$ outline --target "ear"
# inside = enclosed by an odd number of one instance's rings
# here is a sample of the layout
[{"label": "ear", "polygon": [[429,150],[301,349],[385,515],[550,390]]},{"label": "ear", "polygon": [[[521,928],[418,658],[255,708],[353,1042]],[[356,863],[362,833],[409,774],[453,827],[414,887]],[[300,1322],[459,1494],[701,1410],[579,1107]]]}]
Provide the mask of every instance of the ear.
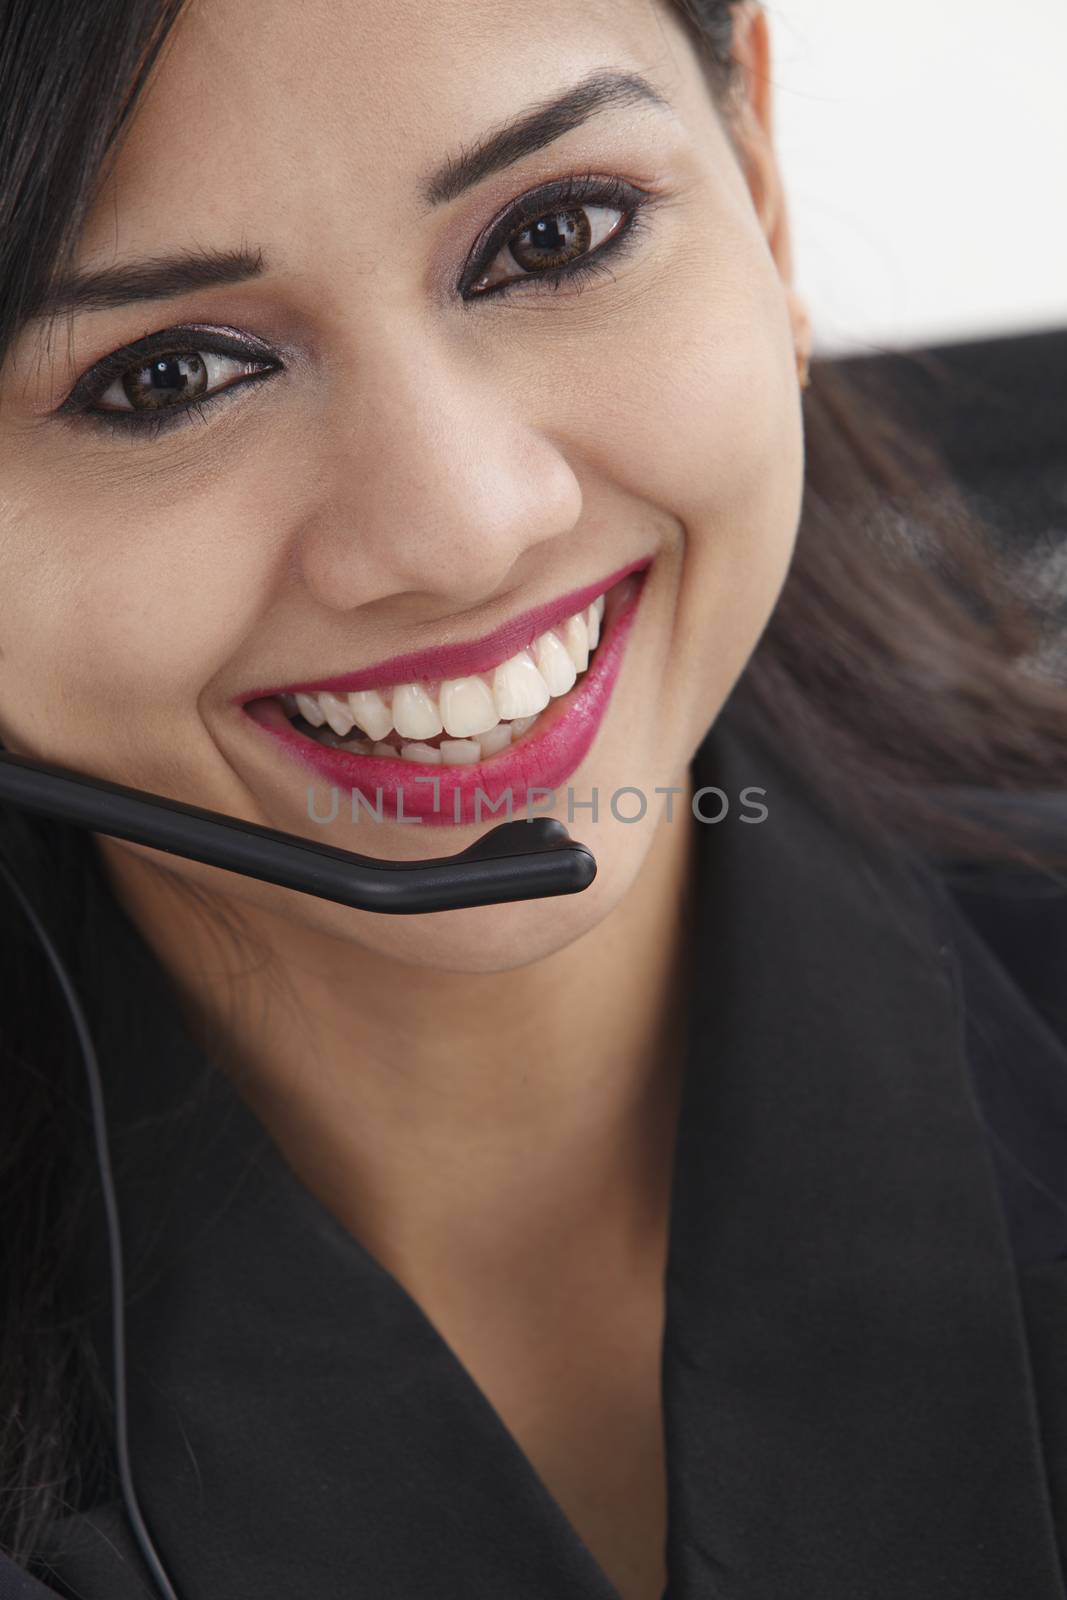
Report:
[{"label": "ear", "polygon": [[805,378],[812,345],[810,314],[795,286],[791,236],[784,187],[774,145],[774,119],[771,42],[769,24],[760,0],[744,0],[734,8],[734,34],[732,53],[739,70],[738,93],[733,105],[731,135],[769,248],[782,277],[796,347]]}]

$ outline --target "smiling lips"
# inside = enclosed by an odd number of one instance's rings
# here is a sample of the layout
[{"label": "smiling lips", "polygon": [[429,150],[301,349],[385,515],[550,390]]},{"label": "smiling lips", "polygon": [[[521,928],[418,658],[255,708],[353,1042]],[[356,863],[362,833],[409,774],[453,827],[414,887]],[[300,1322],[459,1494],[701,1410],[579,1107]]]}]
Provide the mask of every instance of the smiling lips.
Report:
[{"label": "smiling lips", "polygon": [[[462,824],[481,821],[480,797],[520,809],[537,797],[533,791],[554,792],[581,763],[606,710],[651,558],[645,558],[595,585],[512,621],[487,639],[394,658],[344,678],[263,692],[240,700],[250,719],[309,770],[363,798],[401,820]],[[426,668],[436,668],[440,676],[425,676]]]},{"label": "smiling lips", "polygon": [[551,701],[569,693],[597,647],[608,593],[632,576],[644,574],[651,557],[633,561],[602,580],[513,618],[489,635],[477,640],[396,656],[350,674],[263,690],[237,699],[260,722],[267,700],[278,706],[302,738],[356,755],[399,758],[434,765],[470,765],[503,749],[523,733]]},{"label": "smiling lips", "polygon": [[527,730],[551,701],[568,693],[598,644],[606,597],[600,595],[582,611],[572,614],[559,626],[540,633],[529,648],[516,652],[489,673],[356,690],[342,696],[331,691],[280,695],[284,711],[303,733],[321,743],[359,755],[397,758],[432,765],[468,765],[498,753]]}]

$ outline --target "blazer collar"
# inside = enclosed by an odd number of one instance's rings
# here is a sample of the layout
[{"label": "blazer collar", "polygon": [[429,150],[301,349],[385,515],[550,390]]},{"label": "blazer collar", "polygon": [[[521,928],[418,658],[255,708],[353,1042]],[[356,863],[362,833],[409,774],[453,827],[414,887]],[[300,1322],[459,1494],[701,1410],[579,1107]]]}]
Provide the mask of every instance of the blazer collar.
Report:
[{"label": "blazer collar", "polygon": [[[730,798],[728,817],[700,828],[696,975],[674,1185],[662,1382],[669,1474],[669,1600],[954,1600],[1023,1594],[1030,1600],[1064,1600],[1020,1310],[995,1183],[968,1083],[960,1009],[923,875],[905,861],[858,846],[821,813],[779,758],[726,708],[699,751],[695,774]],[[107,900],[88,952],[126,1238],[131,1451],[144,1513],[183,1597],[258,1600],[264,1594],[415,1596],[523,1595],[523,1600],[612,1600],[616,1593],[481,1392],[413,1300],[301,1185],[229,1082],[190,1043],[166,976],[115,901]],[[110,1562],[109,1594],[126,1596],[114,1566],[122,1546],[131,1596],[137,1557],[105,1507],[58,1527],[53,1562],[70,1579]],[[747,785],[765,789],[766,821],[742,822],[738,797]],[[107,1283],[97,1232],[83,1254],[90,1284]],[[101,1299],[98,1333],[107,1367],[107,1324]]]}]

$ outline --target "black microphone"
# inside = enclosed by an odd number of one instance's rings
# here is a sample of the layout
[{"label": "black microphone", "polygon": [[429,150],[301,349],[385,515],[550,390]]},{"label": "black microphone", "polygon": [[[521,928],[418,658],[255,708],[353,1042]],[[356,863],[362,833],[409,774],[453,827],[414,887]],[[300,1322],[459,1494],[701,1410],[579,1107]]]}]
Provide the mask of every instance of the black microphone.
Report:
[{"label": "black microphone", "polygon": [[581,892],[591,884],[598,868],[591,850],[572,839],[560,821],[545,817],[505,821],[455,856],[407,861],[384,860],[365,856],[237,818],[0,750],[0,799],[45,816],[360,909],[393,914],[414,914]]}]

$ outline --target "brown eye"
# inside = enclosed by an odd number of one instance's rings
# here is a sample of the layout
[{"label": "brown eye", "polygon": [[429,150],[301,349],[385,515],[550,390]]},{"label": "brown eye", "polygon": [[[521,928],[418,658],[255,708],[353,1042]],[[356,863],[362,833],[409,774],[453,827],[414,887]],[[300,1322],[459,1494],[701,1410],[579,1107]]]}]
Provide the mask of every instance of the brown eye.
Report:
[{"label": "brown eye", "polygon": [[189,399],[205,393],[208,383],[206,366],[199,353],[183,354],[164,354],[154,357],[143,365],[132,369],[119,380],[122,391],[136,409],[163,407],[175,400]]},{"label": "brown eye", "polygon": [[104,390],[93,403],[97,409],[140,413],[180,408],[230,385],[231,380],[258,371],[264,364],[214,352],[177,349],[171,352],[165,351],[133,364]]},{"label": "brown eye", "polygon": [[507,247],[508,252],[517,263],[526,270],[535,270],[540,266],[557,267],[566,263],[589,248],[593,230],[584,212],[584,208],[555,213],[527,224]]},{"label": "brown eye", "polygon": [[[569,267],[619,231],[626,219],[626,212],[617,206],[583,204],[554,210],[523,224],[498,253],[488,272],[482,275],[472,287],[476,291],[483,291],[509,280],[520,280],[525,276],[535,277]],[[522,269],[509,272],[508,267]]]}]

